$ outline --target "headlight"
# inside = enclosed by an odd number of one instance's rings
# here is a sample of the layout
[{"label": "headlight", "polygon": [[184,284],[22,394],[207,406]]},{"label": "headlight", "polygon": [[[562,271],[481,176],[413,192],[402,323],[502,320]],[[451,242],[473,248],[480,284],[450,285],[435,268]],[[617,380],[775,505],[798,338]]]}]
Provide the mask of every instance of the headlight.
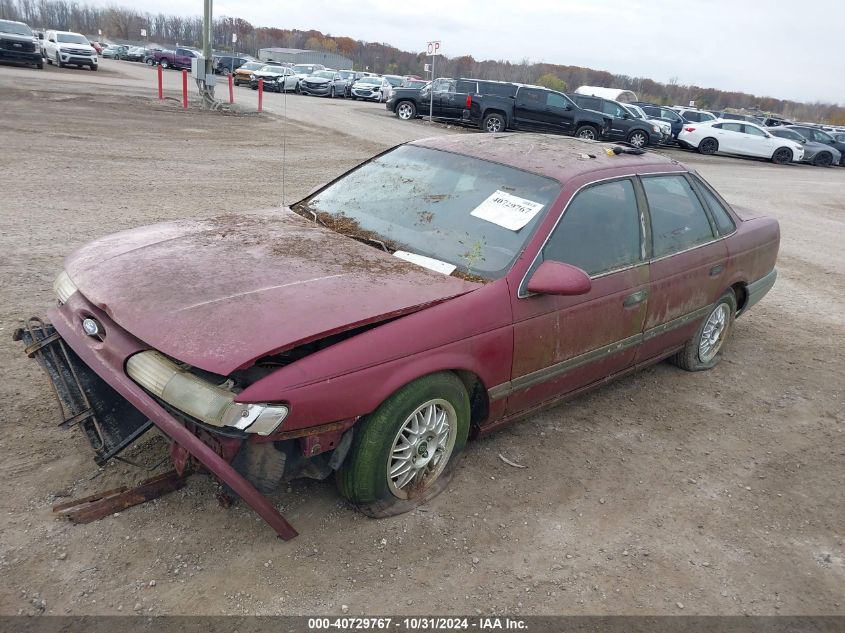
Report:
[{"label": "headlight", "polygon": [[215,427],[232,427],[261,435],[269,435],[281,425],[289,411],[288,406],[248,404],[235,402],[235,393],[224,388],[212,384],[187,371],[159,352],[150,350],[133,355],[127,360],[126,372],[137,384],[185,414]]},{"label": "headlight", "polygon": [[256,80],[256,76],[254,74],[250,74],[250,80]]},{"label": "headlight", "polygon": [[655,133],[660,133],[660,129],[659,126],[655,125],[654,124],[652,128]]},{"label": "headlight", "polygon": [[53,283],[53,289],[55,294],[58,299],[59,303],[64,304],[78,289],[72,281],[66,271],[62,270]]}]

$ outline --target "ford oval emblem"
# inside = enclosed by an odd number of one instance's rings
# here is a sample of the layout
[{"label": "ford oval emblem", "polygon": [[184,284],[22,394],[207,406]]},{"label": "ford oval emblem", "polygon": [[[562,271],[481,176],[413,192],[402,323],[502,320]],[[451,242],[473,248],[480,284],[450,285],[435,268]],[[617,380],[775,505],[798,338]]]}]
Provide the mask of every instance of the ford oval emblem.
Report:
[{"label": "ford oval emblem", "polygon": [[95,319],[87,318],[83,320],[82,326],[85,333],[90,336],[95,336],[99,335],[101,331],[100,325]]}]

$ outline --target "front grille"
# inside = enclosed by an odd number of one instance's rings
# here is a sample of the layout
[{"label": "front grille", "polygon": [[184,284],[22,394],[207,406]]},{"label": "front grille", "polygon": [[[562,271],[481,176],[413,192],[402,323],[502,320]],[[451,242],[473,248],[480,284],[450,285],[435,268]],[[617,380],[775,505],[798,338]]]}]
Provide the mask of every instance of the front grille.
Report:
[{"label": "front grille", "polygon": [[83,49],[63,49],[62,52],[70,55],[79,56],[89,57],[93,55],[92,51],[88,51]]},{"label": "front grille", "polygon": [[35,44],[31,41],[23,41],[6,38],[0,38],[0,48],[11,50],[17,52],[35,52]]}]

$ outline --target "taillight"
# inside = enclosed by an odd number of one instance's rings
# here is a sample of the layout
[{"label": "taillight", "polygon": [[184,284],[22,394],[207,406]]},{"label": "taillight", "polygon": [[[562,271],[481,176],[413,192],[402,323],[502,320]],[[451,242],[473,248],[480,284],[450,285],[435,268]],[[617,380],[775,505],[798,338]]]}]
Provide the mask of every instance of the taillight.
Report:
[{"label": "taillight", "polygon": [[468,94],[466,98],[466,108],[468,109],[471,107],[472,99],[471,95]]},{"label": "taillight", "polygon": [[684,129],[686,130],[685,131],[689,132],[693,132],[697,129],[694,127],[688,127]]}]

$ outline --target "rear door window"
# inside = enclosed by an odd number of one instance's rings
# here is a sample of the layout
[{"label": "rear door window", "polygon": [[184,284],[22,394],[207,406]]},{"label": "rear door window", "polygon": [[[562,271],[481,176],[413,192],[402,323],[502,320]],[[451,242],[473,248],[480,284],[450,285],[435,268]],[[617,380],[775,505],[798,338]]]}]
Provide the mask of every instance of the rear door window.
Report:
[{"label": "rear door window", "polygon": [[563,216],[543,249],[542,259],[567,263],[582,269],[591,276],[630,266],[643,260],[643,253],[640,216],[632,181],[625,179],[592,186],[578,193],[568,206]]},{"label": "rear door window", "polygon": [[657,258],[676,253],[713,240],[714,234],[706,213],[691,185],[683,175],[643,177],[642,181],[649,207],[652,232],[653,256]]}]

